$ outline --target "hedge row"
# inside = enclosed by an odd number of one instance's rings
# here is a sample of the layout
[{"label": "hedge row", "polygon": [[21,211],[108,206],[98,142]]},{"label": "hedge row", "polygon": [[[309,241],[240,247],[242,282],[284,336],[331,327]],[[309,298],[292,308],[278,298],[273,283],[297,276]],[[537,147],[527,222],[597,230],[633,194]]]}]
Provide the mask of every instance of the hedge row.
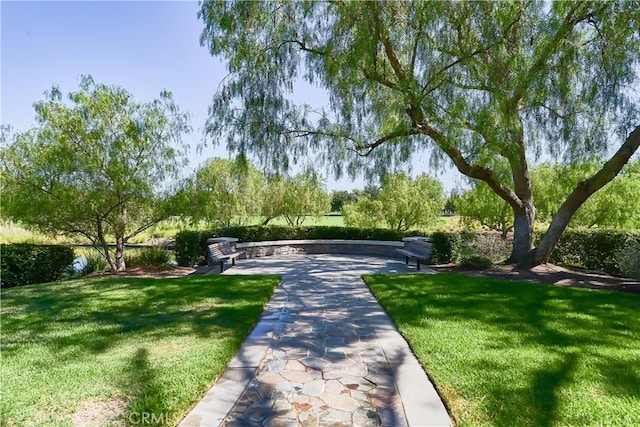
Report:
[{"label": "hedge row", "polygon": [[0,249],[1,254],[0,275],[1,287],[8,287],[39,283],[43,283],[61,280],[72,271],[75,256],[72,248],[64,246],[52,245],[18,244],[1,244]]},{"label": "hedge row", "polygon": [[[629,268],[633,268],[632,264],[640,264],[640,233],[632,232],[601,230],[590,230],[584,231],[566,230],[557,245],[549,260],[552,263],[561,265],[572,266],[605,272],[613,275],[630,274]],[[624,255],[636,250],[634,260]],[[542,238],[542,234],[536,237],[538,241]]]},{"label": "hedge row", "polygon": [[[190,266],[205,262],[205,248],[207,239],[215,237],[236,237],[242,242],[250,242],[280,240],[329,239],[398,241],[407,236],[425,236],[424,232],[414,231],[402,231],[386,229],[324,226],[291,227],[285,226],[248,226],[244,227],[233,227],[202,231],[184,230],[176,234],[176,260],[180,266]],[[436,233],[432,235],[434,246],[432,257],[439,263],[455,262],[459,255],[461,240],[459,234],[445,233]]]}]

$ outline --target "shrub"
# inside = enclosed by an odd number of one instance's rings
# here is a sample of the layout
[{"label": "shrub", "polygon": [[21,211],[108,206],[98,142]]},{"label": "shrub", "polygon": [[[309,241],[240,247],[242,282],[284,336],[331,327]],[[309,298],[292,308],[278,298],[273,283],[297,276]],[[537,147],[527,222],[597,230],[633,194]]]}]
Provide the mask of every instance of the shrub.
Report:
[{"label": "shrub", "polygon": [[156,266],[162,267],[168,265],[172,258],[171,252],[161,247],[146,247],[148,248],[143,248],[136,251],[128,252],[125,256],[125,264],[129,267]]},{"label": "shrub", "polygon": [[297,240],[302,239],[334,239],[357,240],[374,240],[395,241],[399,240],[408,235],[425,235],[417,231],[401,231],[389,229],[330,226],[238,226],[224,228],[216,231],[214,235],[208,237],[235,237],[243,241]]},{"label": "shrub", "polygon": [[203,232],[190,230],[182,230],[176,234],[175,243],[175,254],[178,265],[183,266],[192,266],[198,264],[199,258],[203,256],[201,241],[202,240]]},{"label": "shrub", "polygon": [[50,282],[60,280],[71,274],[73,270],[73,264],[75,256],[72,248],[64,246],[55,245],[11,244],[9,245],[0,245],[1,258],[0,275],[2,287],[20,286],[29,284]]},{"label": "shrub", "polygon": [[473,236],[465,245],[474,255],[479,255],[495,263],[506,260],[509,256],[512,248],[512,243],[502,238],[497,234],[493,233],[481,233]]},{"label": "shrub", "polygon": [[433,247],[431,256],[429,262],[432,264],[441,264],[454,263],[458,261],[460,257],[460,253],[462,245],[462,239],[460,234],[454,233],[436,232],[431,235]]},{"label": "shrub", "polygon": [[107,262],[100,252],[92,251],[85,254],[85,263],[80,272],[81,275],[86,275],[97,271],[101,271],[106,270],[108,266]]},{"label": "shrub", "polygon": [[597,270],[618,275],[622,274],[620,256],[625,248],[640,244],[640,233],[606,230],[566,230],[548,260],[553,263],[584,268],[591,270]]},{"label": "shrub", "polygon": [[621,272],[625,276],[636,279],[640,279],[640,241],[636,241],[619,250],[617,255]]},{"label": "shrub", "polygon": [[490,268],[493,266],[493,262],[487,257],[476,254],[463,257],[460,262],[460,266],[471,269],[482,269],[482,270]]}]

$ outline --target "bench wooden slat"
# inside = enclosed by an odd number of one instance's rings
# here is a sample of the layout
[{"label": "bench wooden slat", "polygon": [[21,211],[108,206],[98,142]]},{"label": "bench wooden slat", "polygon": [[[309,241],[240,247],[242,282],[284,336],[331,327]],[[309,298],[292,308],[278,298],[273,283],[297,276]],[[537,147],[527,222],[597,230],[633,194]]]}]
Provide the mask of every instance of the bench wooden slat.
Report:
[{"label": "bench wooden slat", "polygon": [[233,265],[235,265],[235,258],[245,253],[242,251],[233,251],[229,242],[223,241],[207,245],[207,253],[209,266],[215,263],[220,263],[220,272],[222,272],[224,268],[224,261],[231,259]]},{"label": "bench wooden slat", "polygon": [[432,251],[432,243],[420,240],[413,240],[405,242],[404,248],[400,249],[396,249],[396,251],[404,255],[405,255],[407,265],[409,262],[409,257],[416,258],[417,262],[417,270],[420,271],[420,261],[423,260],[425,261],[429,259]]}]

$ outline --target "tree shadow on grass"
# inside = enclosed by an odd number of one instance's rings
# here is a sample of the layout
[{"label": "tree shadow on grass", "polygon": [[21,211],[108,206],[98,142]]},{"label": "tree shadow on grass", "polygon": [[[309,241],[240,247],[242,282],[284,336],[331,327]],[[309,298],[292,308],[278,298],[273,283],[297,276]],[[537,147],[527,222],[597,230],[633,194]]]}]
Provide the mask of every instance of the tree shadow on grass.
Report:
[{"label": "tree shadow on grass", "polygon": [[214,336],[231,338],[240,343],[257,319],[280,279],[261,277],[197,276],[162,280],[144,278],[112,278],[70,283],[38,285],[18,290],[23,292],[3,292],[3,352],[8,355],[20,350],[20,344],[28,343],[47,346],[59,356],[59,361],[84,355],[101,353],[129,338],[159,339],[190,334],[203,338]]},{"label": "tree shadow on grass", "polygon": [[[437,336],[452,323],[472,329],[473,340],[456,349],[460,354],[450,354],[461,361],[464,372],[482,372],[483,377],[473,387],[463,386],[459,391],[469,397],[487,393],[481,404],[494,424],[517,423],[546,426],[559,423],[593,422],[577,412],[567,419],[560,409],[568,404],[581,377],[587,376],[586,384],[608,399],[615,396],[638,401],[640,397],[640,378],[633,362],[633,352],[640,355],[640,327],[637,322],[640,300],[639,296],[612,292],[562,288],[489,279],[471,278],[453,274],[440,274],[429,276],[373,276],[367,278],[367,282],[400,328],[409,327],[432,331]],[[430,352],[446,354],[451,351],[445,339],[441,344],[411,343],[423,349],[423,358],[428,366]],[[462,336],[446,338],[457,340],[468,339]],[[509,372],[517,374],[518,378],[509,378]],[[588,398],[579,404],[587,408]]]}]

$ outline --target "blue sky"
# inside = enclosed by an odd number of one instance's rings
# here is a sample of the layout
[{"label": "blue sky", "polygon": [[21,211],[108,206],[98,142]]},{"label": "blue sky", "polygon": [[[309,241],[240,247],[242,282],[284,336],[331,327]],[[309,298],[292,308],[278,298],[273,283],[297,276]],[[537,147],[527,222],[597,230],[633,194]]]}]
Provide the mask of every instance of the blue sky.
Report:
[{"label": "blue sky", "polygon": [[[117,2],[42,2],[2,0],[0,4],[1,28],[1,103],[0,115],[2,124],[9,124],[17,130],[26,130],[34,124],[33,103],[43,98],[43,93],[55,84],[65,93],[78,89],[81,74],[91,74],[96,82],[125,87],[138,101],[149,101],[157,97],[162,89],[170,90],[181,109],[190,112],[193,132],[186,137],[192,148],[190,167],[194,168],[204,159],[215,156],[228,157],[224,143],[216,147],[207,146],[200,155],[194,149],[202,141],[202,129],[207,117],[207,109],[219,83],[226,74],[224,62],[211,56],[205,47],[200,47],[199,38],[203,25],[197,18],[198,3],[194,1],[154,2],[143,1]],[[327,179],[328,190],[362,188],[365,183],[346,179],[337,181]],[[311,103],[323,103],[322,93],[304,88],[294,96]],[[448,173],[440,178],[448,190],[454,186],[457,173]],[[424,154],[414,160],[414,174],[421,172],[419,165],[428,163]]]}]

